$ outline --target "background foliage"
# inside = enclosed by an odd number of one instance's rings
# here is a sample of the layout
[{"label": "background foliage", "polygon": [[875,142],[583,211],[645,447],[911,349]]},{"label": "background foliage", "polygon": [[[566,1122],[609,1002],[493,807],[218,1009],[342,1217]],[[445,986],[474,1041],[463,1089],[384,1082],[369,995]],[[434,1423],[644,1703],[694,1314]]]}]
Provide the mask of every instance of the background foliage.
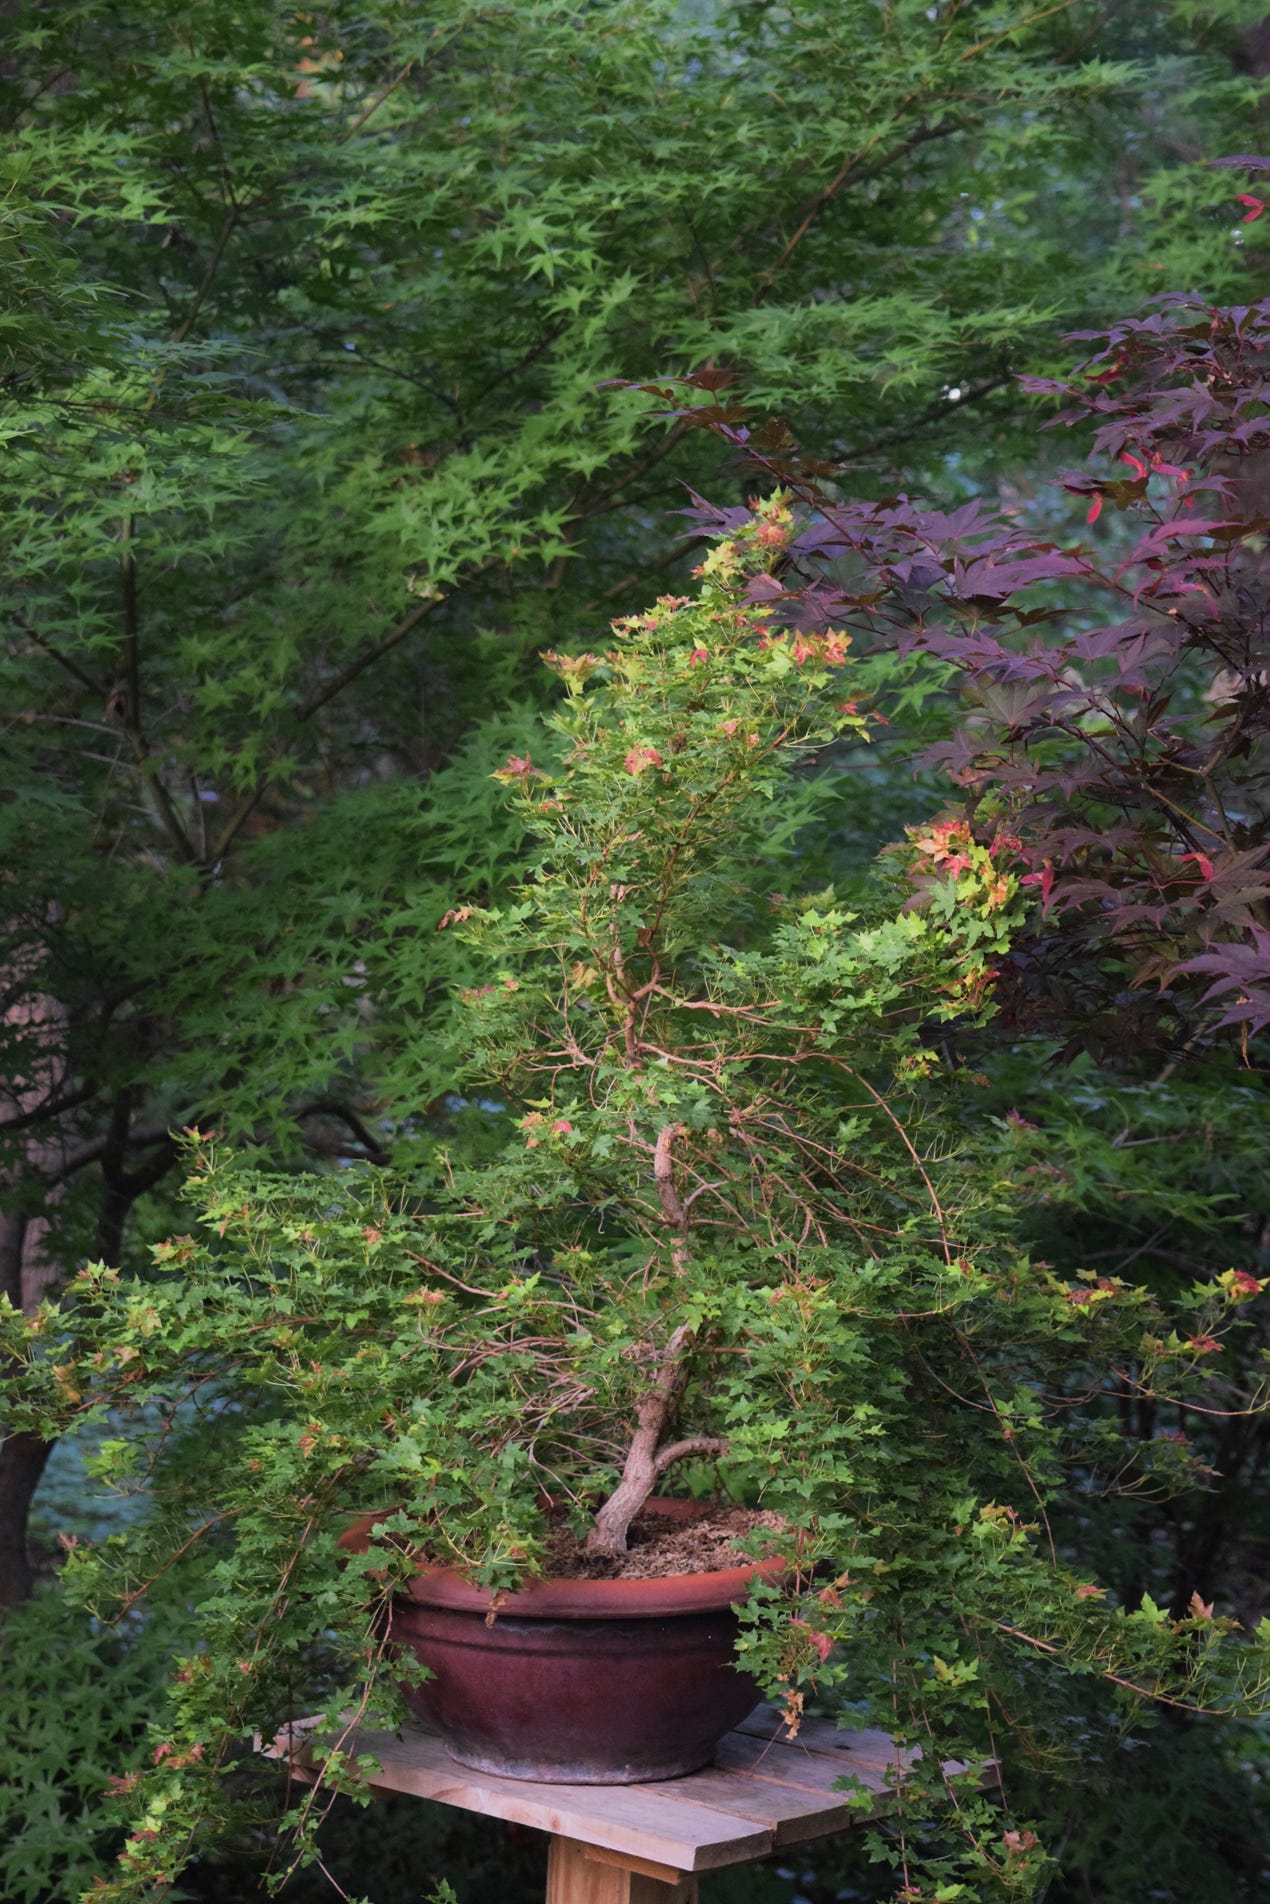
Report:
[{"label": "background foliage", "polygon": [[[4,732],[3,1278],[17,1301],[93,1254],[136,1264],[166,1227],[174,1126],[201,1120],[256,1144],[271,1161],[411,1158],[454,1077],[440,998],[467,971],[457,938],[431,930],[459,892],[496,891],[516,867],[522,833],[486,776],[509,751],[540,750],[536,649],[586,643],[608,616],[672,584],[684,559],[672,522],[684,478],[726,503],[748,486],[708,436],[649,414],[664,405],[616,384],[724,364],[761,409],[784,412],[811,453],[846,461],[850,495],[881,496],[906,483],[951,502],[985,489],[1062,537],[1073,523],[1039,488],[1053,455],[1012,375],[1066,371],[1065,328],[1111,322],[1167,288],[1239,300],[1264,261],[1263,230],[1232,198],[1257,182],[1205,162],[1258,149],[1264,61],[1257,5],[1065,7],[799,5],[405,6],[10,2],[4,7],[2,207],[6,631],[0,666]],[[1162,1279],[1266,1262],[1260,1081],[1217,1054],[1149,1085],[1113,1041],[1073,1079],[1046,1068],[1056,1043],[1036,1034],[975,1058],[1045,1255],[1073,1273],[1089,1251]],[[1264,1456],[1255,1443],[1209,1451],[1228,1481],[1181,1504],[1074,1505],[1071,1539],[1131,1599],[1148,1556],[1157,1599],[1195,1571],[1250,1611],[1265,1538],[1251,1503]],[[913,783],[910,755],[948,725],[949,701],[914,669],[878,673],[894,744],[842,761],[804,854],[849,882],[881,843],[946,799],[931,769]],[[1119,1833],[1148,1852],[1158,1835],[1159,1794],[1257,1777],[1246,1743],[1202,1745],[1164,1730],[1145,1756],[1116,1753]],[[23,1524],[45,1452],[13,1438],[0,1453],[0,1586],[12,1598],[29,1587]],[[1084,1784],[1070,1810],[1070,1894],[1136,1897],[1132,1853],[1110,1868]],[[1239,1832],[1207,1840],[1214,1896],[1256,1885],[1256,1852]],[[50,1904],[100,1839],[91,1820],[46,1869]],[[1192,1867],[1168,1881],[1188,1900],[1210,1879]],[[102,1753],[85,1716],[74,1758]]]}]

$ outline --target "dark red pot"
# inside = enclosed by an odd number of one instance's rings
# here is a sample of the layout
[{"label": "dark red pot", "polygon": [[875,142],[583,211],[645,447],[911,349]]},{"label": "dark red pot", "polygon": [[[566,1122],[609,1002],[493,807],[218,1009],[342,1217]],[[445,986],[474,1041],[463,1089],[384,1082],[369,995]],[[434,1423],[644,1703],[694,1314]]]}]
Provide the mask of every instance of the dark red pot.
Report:
[{"label": "dark red pot", "polygon": [[739,1623],[731,1607],[746,1598],[754,1575],[778,1576],[781,1564],[767,1561],[708,1573],[653,1579],[540,1581],[504,1598],[490,1623],[490,1595],[449,1570],[423,1568],[392,1607],[392,1639],[413,1653],[432,1675],[423,1685],[404,1689],[412,1708],[441,1735],[458,1762],[505,1776],[554,1783],[625,1784],[680,1776],[710,1763],[718,1740],[747,1715],[760,1696],[756,1684],[732,1664]]}]

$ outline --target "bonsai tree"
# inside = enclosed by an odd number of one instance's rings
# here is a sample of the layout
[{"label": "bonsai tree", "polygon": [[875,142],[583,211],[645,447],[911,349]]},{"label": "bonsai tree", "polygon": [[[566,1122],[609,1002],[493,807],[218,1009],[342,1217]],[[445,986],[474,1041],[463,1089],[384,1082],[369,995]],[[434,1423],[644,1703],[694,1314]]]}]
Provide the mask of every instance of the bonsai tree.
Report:
[{"label": "bonsai tree", "polygon": [[[315,1707],[331,1736],[323,1791],[364,1789],[349,1720],[402,1717],[381,1620],[385,1599],[424,1553],[499,1591],[545,1570],[570,1536],[594,1571],[619,1571],[648,1496],[673,1489],[761,1509],[792,1566],[788,1589],[756,1585],[746,1612],[742,1656],[794,1725],[813,1691],[924,1746],[895,1792],[897,1885],[916,1898],[919,1839],[936,1896],[1028,1894],[1047,1867],[1030,1829],[1004,1829],[975,1768],[997,1748],[988,1693],[1006,1682],[1029,1722],[1059,1663],[1111,1676],[1132,1704],[1159,1697],[1195,1704],[1215,1679],[1235,1705],[1258,1697],[1256,1656],[1226,1662],[1226,1623],[1202,1605],[1174,1624],[1150,1605],[1126,1614],[1068,1571],[1047,1530],[1045,1503],[1073,1465],[1097,1462],[1099,1429],[1066,1404],[1126,1355],[1160,1392],[1207,1379],[1203,1344],[1238,1316],[1250,1278],[1196,1291],[1184,1334],[1153,1316],[1145,1293],[1105,1277],[1066,1285],[1011,1244],[1009,1199],[973,1141],[974,1083],[940,1057],[940,1026],[991,1013],[994,971],[1025,911],[1016,840],[951,823],[919,831],[882,861],[867,904],[804,888],[818,763],[831,765],[868,736],[841,632],[799,633],[747,595],[797,527],[780,492],[756,506],[701,566],[699,591],[618,623],[605,652],[545,657],[565,684],[552,760],[512,757],[498,776],[526,807],[537,844],[515,899],[498,911],[457,904],[442,929],[471,936],[488,976],[458,1001],[468,1065],[448,1147],[410,1184],[349,1172],[304,1180],[246,1171],[195,1133],[190,1184],[202,1231],[159,1244],[150,1281],[87,1267],[60,1309],[0,1316],[15,1428],[124,1416],[130,1431],[104,1443],[102,1477],[153,1496],[136,1534],[68,1557],[69,1576],[96,1609],[119,1616],[175,1565],[199,1620],[143,1773],[124,1778],[136,1823],[106,1898],[153,1898],[241,1795],[245,1741]],[[300,1857],[314,1856],[320,1793],[291,1808]],[[342,1514],[376,1514],[369,1552],[341,1554]],[[1165,1441],[1138,1458],[1157,1484],[1186,1461]]]}]

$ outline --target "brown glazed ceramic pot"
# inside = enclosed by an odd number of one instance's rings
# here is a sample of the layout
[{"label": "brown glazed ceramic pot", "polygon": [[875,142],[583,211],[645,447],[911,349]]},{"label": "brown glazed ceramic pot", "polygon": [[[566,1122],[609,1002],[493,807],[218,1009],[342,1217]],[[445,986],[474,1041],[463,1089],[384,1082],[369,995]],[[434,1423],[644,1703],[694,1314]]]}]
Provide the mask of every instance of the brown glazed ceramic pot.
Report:
[{"label": "brown glazed ceramic pot", "polygon": [[[423,1568],[393,1604],[391,1634],[395,1644],[413,1653],[432,1677],[404,1690],[411,1707],[441,1735],[454,1759],[485,1772],[550,1783],[625,1784],[676,1777],[708,1765],[720,1738],[750,1712],[760,1695],[755,1682],[732,1665],[739,1623],[732,1605],[745,1599],[754,1576],[779,1577],[779,1562],[745,1563],[722,1571],[651,1579],[541,1580],[503,1598],[492,1622],[489,1618],[491,1595],[449,1569]],[[691,1504],[649,1503],[676,1518]],[[365,1539],[365,1521],[344,1540]]]}]

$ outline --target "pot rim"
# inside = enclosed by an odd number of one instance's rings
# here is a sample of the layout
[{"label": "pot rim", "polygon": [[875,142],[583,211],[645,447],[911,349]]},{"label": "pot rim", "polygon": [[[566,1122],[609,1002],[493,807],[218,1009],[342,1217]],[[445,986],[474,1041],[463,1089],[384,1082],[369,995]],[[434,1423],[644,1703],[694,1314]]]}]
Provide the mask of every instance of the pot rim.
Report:
[{"label": "pot rim", "polygon": [[[475,1585],[455,1569],[421,1563],[402,1595],[420,1605],[501,1618],[561,1619],[643,1619],[724,1610],[746,1599],[755,1580],[777,1583],[788,1574],[788,1564],[780,1558],[747,1561],[726,1569],[666,1576],[610,1579],[543,1579],[503,1594]],[[365,1552],[370,1544],[370,1529],[386,1514],[361,1515],[340,1537],[339,1545],[350,1551]]]}]

